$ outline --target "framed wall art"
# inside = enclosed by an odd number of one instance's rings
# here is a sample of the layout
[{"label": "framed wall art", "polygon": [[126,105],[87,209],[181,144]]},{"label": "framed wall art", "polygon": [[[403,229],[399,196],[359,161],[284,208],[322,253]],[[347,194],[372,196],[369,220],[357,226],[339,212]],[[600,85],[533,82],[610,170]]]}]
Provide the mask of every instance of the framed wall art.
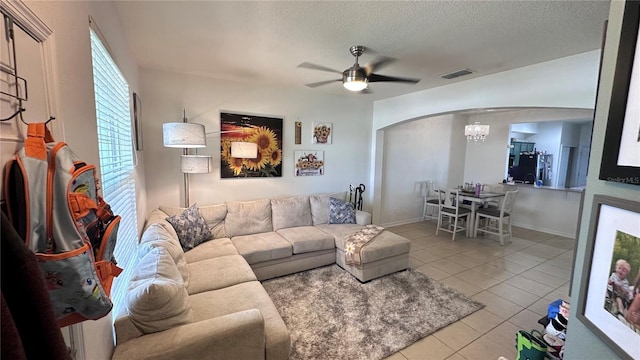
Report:
[{"label": "framed wall art", "polygon": [[640,285],[640,202],[600,195],[594,196],[586,248],[584,272],[582,276],[581,292],[578,298],[577,318],[588,328],[607,343],[620,357],[627,359],[640,359]]},{"label": "framed wall art", "polygon": [[324,152],[322,151],[308,150],[310,151],[294,151],[295,167],[295,176],[315,176],[324,175]]},{"label": "framed wall art", "polygon": [[301,144],[302,130],[302,122],[298,121],[296,121],[294,125],[294,142],[296,145],[300,145]]},{"label": "framed wall art", "polygon": [[333,130],[332,123],[324,122],[313,122],[313,133],[312,144],[332,144],[332,132]]},{"label": "framed wall art", "polygon": [[627,1],[625,7],[611,98],[599,179],[609,181],[640,185],[640,102],[636,100],[640,97],[640,46],[638,42],[638,37],[640,13],[640,2],[634,1]]},{"label": "framed wall art", "polygon": [[[235,113],[221,112],[221,138],[220,142],[221,148],[221,178],[275,177],[282,177],[282,144],[283,118]],[[245,142],[257,144],[257,156],[253,158],[246,158],[232,157],[232,142]]]}]

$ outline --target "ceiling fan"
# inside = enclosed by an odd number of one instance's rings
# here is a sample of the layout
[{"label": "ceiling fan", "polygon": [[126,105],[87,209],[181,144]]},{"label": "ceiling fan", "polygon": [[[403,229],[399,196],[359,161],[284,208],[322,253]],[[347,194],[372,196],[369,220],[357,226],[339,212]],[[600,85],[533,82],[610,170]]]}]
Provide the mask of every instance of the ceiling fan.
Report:
[{"label": "ceiling fan", "polygon": [[373,72],[396,61],[396,59],[382,56],[377,57],[374,61],[363,66],[359,66],[358,59],[365,51],[366,47],[359,45],[350,47],[350,52],[355,58],[355,62],[353,66],[341,72],[330,68],[306,62],[302,63],[297,67],[337,73],[342,75],[341,79],[330,80],[306,84],[308,86],[313,88],[335,82],[342,81],[344,87],[349,90],[355,92],[359,91],[363,93],[368,92],[368,83],[375,82],[397,82],[413,84],[419,83],[420,79],[395,77],[380,75]]}]

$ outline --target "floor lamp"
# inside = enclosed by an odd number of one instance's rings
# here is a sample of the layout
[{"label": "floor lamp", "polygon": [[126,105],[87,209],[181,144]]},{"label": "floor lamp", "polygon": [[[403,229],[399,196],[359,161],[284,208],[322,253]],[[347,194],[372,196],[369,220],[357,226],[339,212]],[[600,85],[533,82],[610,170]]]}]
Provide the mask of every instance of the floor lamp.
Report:
[{"label": "floor lamp", "polygon": [[209,173],[211,170],[211,156],[203,155],[193,155],[189,154],[189,149],[206,147],[206,135],[204,125],[195,123],[189,123],[186,117],[186,113],[183,109],[183,122],[163,123],[163,143],[165,147],[179,148],[183,148],[183,154],[181,157],[181,171],[184,177],[183,183],[184,187],[185,199],[184,207],[189,208],[189,174],[194,173]]},{"label": "floor lamp", "polygon": [[[212,171],[211,160],[211,156],[205,155],[193,155],[189,154],[189,148],[201,148],[206,147],[206,135],[235,132],[244,132],[244,130],[217,131],[206,133],[204,125],[195,123],[189,123],[186,117],[186,111],[183,109],[183,121],[179,122],[163,123],[163,143],[165,147],[179,148],[183,148],[183,154],[181,157],[181,168],[184,178],[185,208],[189,208],[189,174],[198,173],[208,173]],[[241,141],[231,142],[231,156],[238,158],[256,158],[258,149],[256,143],[245,142]]]}]

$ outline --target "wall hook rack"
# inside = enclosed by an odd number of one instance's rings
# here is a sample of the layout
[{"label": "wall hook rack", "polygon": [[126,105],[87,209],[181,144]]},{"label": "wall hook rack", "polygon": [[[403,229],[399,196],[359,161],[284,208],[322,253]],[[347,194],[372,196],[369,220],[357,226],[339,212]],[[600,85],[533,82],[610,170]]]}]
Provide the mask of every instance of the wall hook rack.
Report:
[{"label": "wall hook rack", "polygon": [[[11,42],[13,68],[4,64],[0,64],[0,72],[7,74],[9,77],[9,82],[13,81],[13,85],[15,90],[14,94],[0,90],[0,95],[7,96],[17,100],[17,107],[15,112],[8,117],[0,119],[0,122],[8,121],[16,117],[24,124],[28,125],[21,114],[27,110],[23,105],[23,102],[28,101],[28,87],[26,79],[18,75],[18,66],[17,61],[14,28],[14,22],[12,18],[3,12],[5,32],[6,34],[7,40]],[[44,123],[48,123],[56,118],[54,116],[50,116],[48,120]]]}]

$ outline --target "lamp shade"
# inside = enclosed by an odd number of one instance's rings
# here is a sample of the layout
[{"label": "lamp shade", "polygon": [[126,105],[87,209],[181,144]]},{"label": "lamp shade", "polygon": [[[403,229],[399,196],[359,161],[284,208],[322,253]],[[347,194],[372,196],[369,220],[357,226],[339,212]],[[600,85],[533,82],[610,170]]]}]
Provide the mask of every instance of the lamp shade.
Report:
[{"label": "lamp shade", "polygon": [[238,158],[257,158],[257,144],[248,142],[231,142],[231,157]]},{"label": "lamp shade", "polygon": [[165,147],[186,148],[201,148],[206,146],[206,137],[204,125],[195,123],[177,122],[163,123],[163,142]]},{"label": "lamp shade", "polygon": [[211,172],[211,156],[203,155],[181,155],[181,173],[207,173]]}]

